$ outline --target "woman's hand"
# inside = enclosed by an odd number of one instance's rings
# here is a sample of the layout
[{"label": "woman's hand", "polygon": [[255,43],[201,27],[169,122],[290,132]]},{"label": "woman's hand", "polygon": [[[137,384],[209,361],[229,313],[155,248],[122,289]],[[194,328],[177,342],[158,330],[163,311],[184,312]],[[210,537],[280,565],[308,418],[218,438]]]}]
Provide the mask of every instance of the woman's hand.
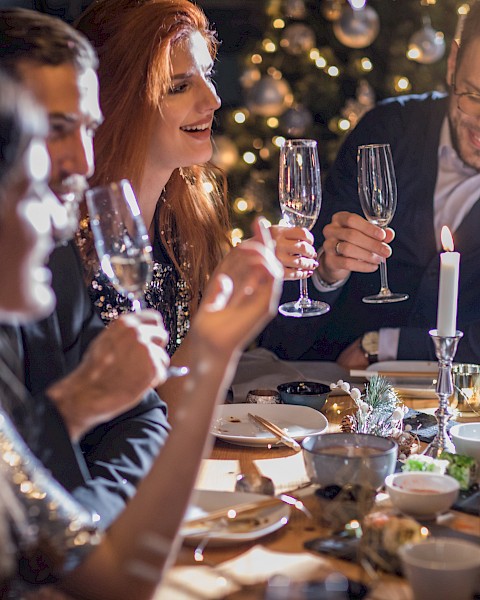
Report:
[{"label": "woman's hand", "polygon": [[318,266],[316,250],[313,245],[314,241],[313,235],[305,228],[297,227],[287,227],[276,225],[270,228],[271,235],[276,245],[275,254],[284,267],[284,276],[285,280],[295,280],[308,278]]}]

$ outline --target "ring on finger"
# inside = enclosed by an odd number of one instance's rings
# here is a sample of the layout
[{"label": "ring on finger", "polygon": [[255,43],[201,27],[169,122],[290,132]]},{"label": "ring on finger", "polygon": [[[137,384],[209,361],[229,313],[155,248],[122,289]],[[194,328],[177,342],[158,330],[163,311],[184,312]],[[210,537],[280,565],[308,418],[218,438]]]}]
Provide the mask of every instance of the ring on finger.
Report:
[{"label": "ring on finger", "polygon": [[343,256],[341,251],[340,250],[340,245],[341,241],[338,241],[335,246],[335,252],[337,256]]}]

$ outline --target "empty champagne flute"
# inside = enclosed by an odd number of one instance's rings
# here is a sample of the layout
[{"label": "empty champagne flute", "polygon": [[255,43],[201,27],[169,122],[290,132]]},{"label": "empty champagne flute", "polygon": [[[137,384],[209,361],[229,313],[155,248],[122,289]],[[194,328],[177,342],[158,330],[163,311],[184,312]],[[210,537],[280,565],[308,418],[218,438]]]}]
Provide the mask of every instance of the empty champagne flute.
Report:
[{"label": "empty champagne flute", "polygon": [[[138,312],[145,308],[144,291],[151,279],[153,260],[151,243],[133,190],[129,181],[126,179],[87,190],[85,195],[90,218],[90,224],[98,257],[102,269],[118,292],[130,299],[134,311]],[[181,376],[188,373],[188,367],[169,366],[167,376]]]},{"label": "empty champagne flute", "polygon": [[[389,144],[369,144],[358,147],[357,157],[358,179],[358,192],[362,209],[367,220],[372,223],[382,228],[386,228],[393,218],[397,203],[397,189],[393,161]],[[380,265],[381,288],[378,294],[364,297],[363,302],[372,304],[397,302],[407,300],[408,294],[391,292],[388,285],[386,259],[382,258]]]},{"label": "empty champagne flute", "polygon": [[[280,151],[279,180],[279,197],[283,220],[290,226],[304,227],[310,230],[317,220],[321,206],[321,188],[320,169],[316,141],[307,139],[293,139],[285,142]],[[279,308],[279,312],[285,316],[296,317],[302,317],[319,316],[329,311],[330,307],[327,303],[309,299],[308,293],[307,279],[301,279],[300,284],[300,295],[298,300],[282,304]]]}]

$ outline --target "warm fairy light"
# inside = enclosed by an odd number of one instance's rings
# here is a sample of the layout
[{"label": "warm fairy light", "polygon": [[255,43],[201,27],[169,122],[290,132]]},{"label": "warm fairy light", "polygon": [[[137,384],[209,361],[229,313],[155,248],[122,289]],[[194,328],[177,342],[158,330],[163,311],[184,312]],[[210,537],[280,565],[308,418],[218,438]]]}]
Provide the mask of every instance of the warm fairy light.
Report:
[{"label": "warm fairy light", "polygon": [[281,147],[283,146],[285,142],[285,138],[282,136],[275,136],[272,140],[273,144],[280,148]]},{"label": "warm fairy light", "polygon": [[349,527],[352,529],[358,529],[360,527],[360,523],[356,520],[351,520],[349,523]]},{"label": "warm fairy light", "polygon": [[264,160],[268,160],[270,156],[270,152],[268,148],[264,147],[259,152],[259,154],[263,161]]},{"label": "warm fairy light", "polygon": [[263,140],[260,138],[255,138],[252,143],[252,145],[256,150],[260,150],[263,146]]},{"label": "warm fairy light", "polygon": [[279,18],[278,18],[273,21],[273,27],[276,29],[281,29],[285,27],[285,22],[283,19]]},{"label": "warm fairy light", "polygon": [[246,119],[246,114],[242,111],[237,111],[234,115],[234,121],[239,124],[241,124],[245,123]]},{"label": "warm fairy light", "polygon": [[271,53],[275,52],[277,48],[276,47],[275,43],[271,40],[267,38],[268,39],[264,39],[262,44],[265,51],[269,53]]},{"label": "warm fairy light", "polygon": [[206,193],[208,194],[212,193],[214,188],[212,183],[210,182],[204,182],[203,184],[203,188]]},{"label": "warm fairy light", "polygon": [[269,117],[266,122],[268,127],[272,128],[276,128],[279,126],[279,122],[278,118],[274,117]]},{"label": "warm fairy light", "polygon": [[429,529],[427,527],[423,526],[422,526],[420,531],[422,536],[427,537],[429,534]]},{"label": "warm fairy light", "polygon": [[338,76],[340,72],[337,66],[331,65],[327,70],[328,75],[333,76],[331,77],[336,77]]},{"label": "warm fairy light", "polygon": [[470,9],[470,5],[468,4],[461,4],[457,9],[457,13],[460,15],[465,15],[469,13]]},{"label": "warm fairy light", "polygon": [[409,58],[411,60],[415,60],[419,58],[420,56],[420,50],[418,47],[414,46],[410,48],[409,48],[407,52],[407,58]]},{"label": "warm fairy light", "polygon": [[351,125],[350,121],[348,119],[342,118],[338,120],[338,126],[339,130],[343,131],[347,131],[350,129]]},{"label": "warm fairy light", "polygon": [[227,516],[229,519],[233,519],[236,518],[237,514],[237,512],[233,509],[231,509],[227,511]]},{"label": "warm fairy light", "polygon": [[251,62],[254,64],[261,64],[263,60],[261,55],[259,54],[253,54],[251,58]]},{"label": "warm fairy light", "polygon": [[252,152],[248,151],[243,154],[243,157],[242,157],[245,163],[250,164],[250,165],[255,163],[257,159],[256,158],[255,154]]},{"label": "warm fairy light", "polygon": [[359,10],[364,8],[366,4],[366,0],[349,0],[349,2],[351,6],[354,10]]},{"label": "warm fairy light", "polygon": [[454,250],[454,243],[452,235],[448,227],[447,226],[443,226],[441,232],[441,241],[443,249],[447,252],[453,252]]},{"label": "warm fairy light", "polygon": [[319,48],[312,48],[309,53],[309,56],[311,60],[315,61],[320,57],[320,53],[318,49]]},{"label": "warm fairy light", "polygon": [[371,61],[368,57],[363,57],[360,62],[362,70],[366,72],[369,72],[373,69],[373,65]]},{"label": "warm fairy light", "polygon": [[402,92],[411,89],[411,85],[409,79],[405,76],[399,76],[395,78],[394,83],[394,87],[397,92]]},{"label": "warm fairy light", "polygon": [[231,242],[233,246],[235,246],[242,242],[244,235],[244,231],[240,228],[236,228],[232,230],[231,229],[230,236]]},{"label": "warm fairy light", "polygon": [[322,69],[326,67],[327,66],[327,62],[325,58],[321,55],[315,60],[315,64],[317,68]]},{"label": "warm fairy light", "polygon": [[247,211],[248,209],[248,205],[247,201],[243,198],[240,197],[235,200],[234,205],[234,210],[238,213],[243,213]]}]

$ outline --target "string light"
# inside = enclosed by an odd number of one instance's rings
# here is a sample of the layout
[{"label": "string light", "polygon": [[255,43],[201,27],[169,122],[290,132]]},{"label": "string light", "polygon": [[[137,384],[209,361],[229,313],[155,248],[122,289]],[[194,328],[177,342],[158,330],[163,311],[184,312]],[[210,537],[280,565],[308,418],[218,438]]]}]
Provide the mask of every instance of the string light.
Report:
[{"label": "string light", "polygon": [[335,77],[339,76],[340,72],[337,66],[331,65],[333,66],[328,67],[327,72],[331,77]]},{"label": "string light", "polygon": [[268,127],[273,128],[277,128],[279,125],[279,121],[277,117],[269,117],[266,122]]},{"label": "string light", "polygon": [[273,21],[273,27],[276,29],[281,29],[285,27],[285,22],[283,19],[279,18],[278,18]]},{"label": "string light", "polygon": [[351,126],[351,124],[349,120],[345,118],[341,118],[338,122],[338,128],[339,130],[344,132],[349,130]]},{"label": "string light", "polygon": [[317,49],[319,48],[312,48],[309,53],[309,56],[311,60],[316,61],[320,56],[320,51]]},{"label": "string light", "polygon": [[266,52],[271,53],[275,52],[277,48],[276,47],[275,43],[271,40],[270,39],[266,39],[264,40],[263,41],[263,47]]},{"label": "string light", "polygon": [[252,152],[248,151],[244,153],[242,159],[243,157],[244,162],[250,165],[255,163],[257,159],[256,158],[255,154]]},{"label": "string light", "polygon": [[254,64],[261,64],[263,60],[262,56],[259,54],[253,54],[251,58],[251,62]]},{"label": "string light", "polygon": [[233,118],[236,123],[241,124],[245,123],[246,119],[246,115],[244,111],[236,111],[234,114]]},{"label": "string light", "polygon": [[411,89],[411,84],[409,80],[406,76],[397,76],[394,80],[394,85],[395,91],[399,92],[403,92],[407,91]]},{"label": "string light", "polygon": [[278,147],[282,147],[284,145],[285,141],[285,137],[281,136],[275,136],[272,140],[273,144]]},{"label": "string light", "polygon": [[321,55],[319,55],[318,58],[315,59],[315,63],[316,67],[322,69],[326,67],[327,66],[327,62],[325,58]]},{"label": "string light", "polygon": [[230,235],[231,242],[233,246],[235,246],[242,242],[244,235],[244,231],[240,228],[235,228],[231,230]]},{"label": "string light", "polygon": [[212,193],[213,189],[213,185],[212,183],[207,181],[208,182],[203,182],[203,187],[204,191],[208,194]]},{"label": "string light", "polygon": [[468,4],[463,4],[458,7],[457,12],[460,15],[465,15],[469,13],[470,9],[470,5]]},{"label": "string light", "polygon": [[372,71],[373,67],[373,65],[371,61],[368,57],[362,57],[360,61],[361,69],[366,72],[368,72]]}]

